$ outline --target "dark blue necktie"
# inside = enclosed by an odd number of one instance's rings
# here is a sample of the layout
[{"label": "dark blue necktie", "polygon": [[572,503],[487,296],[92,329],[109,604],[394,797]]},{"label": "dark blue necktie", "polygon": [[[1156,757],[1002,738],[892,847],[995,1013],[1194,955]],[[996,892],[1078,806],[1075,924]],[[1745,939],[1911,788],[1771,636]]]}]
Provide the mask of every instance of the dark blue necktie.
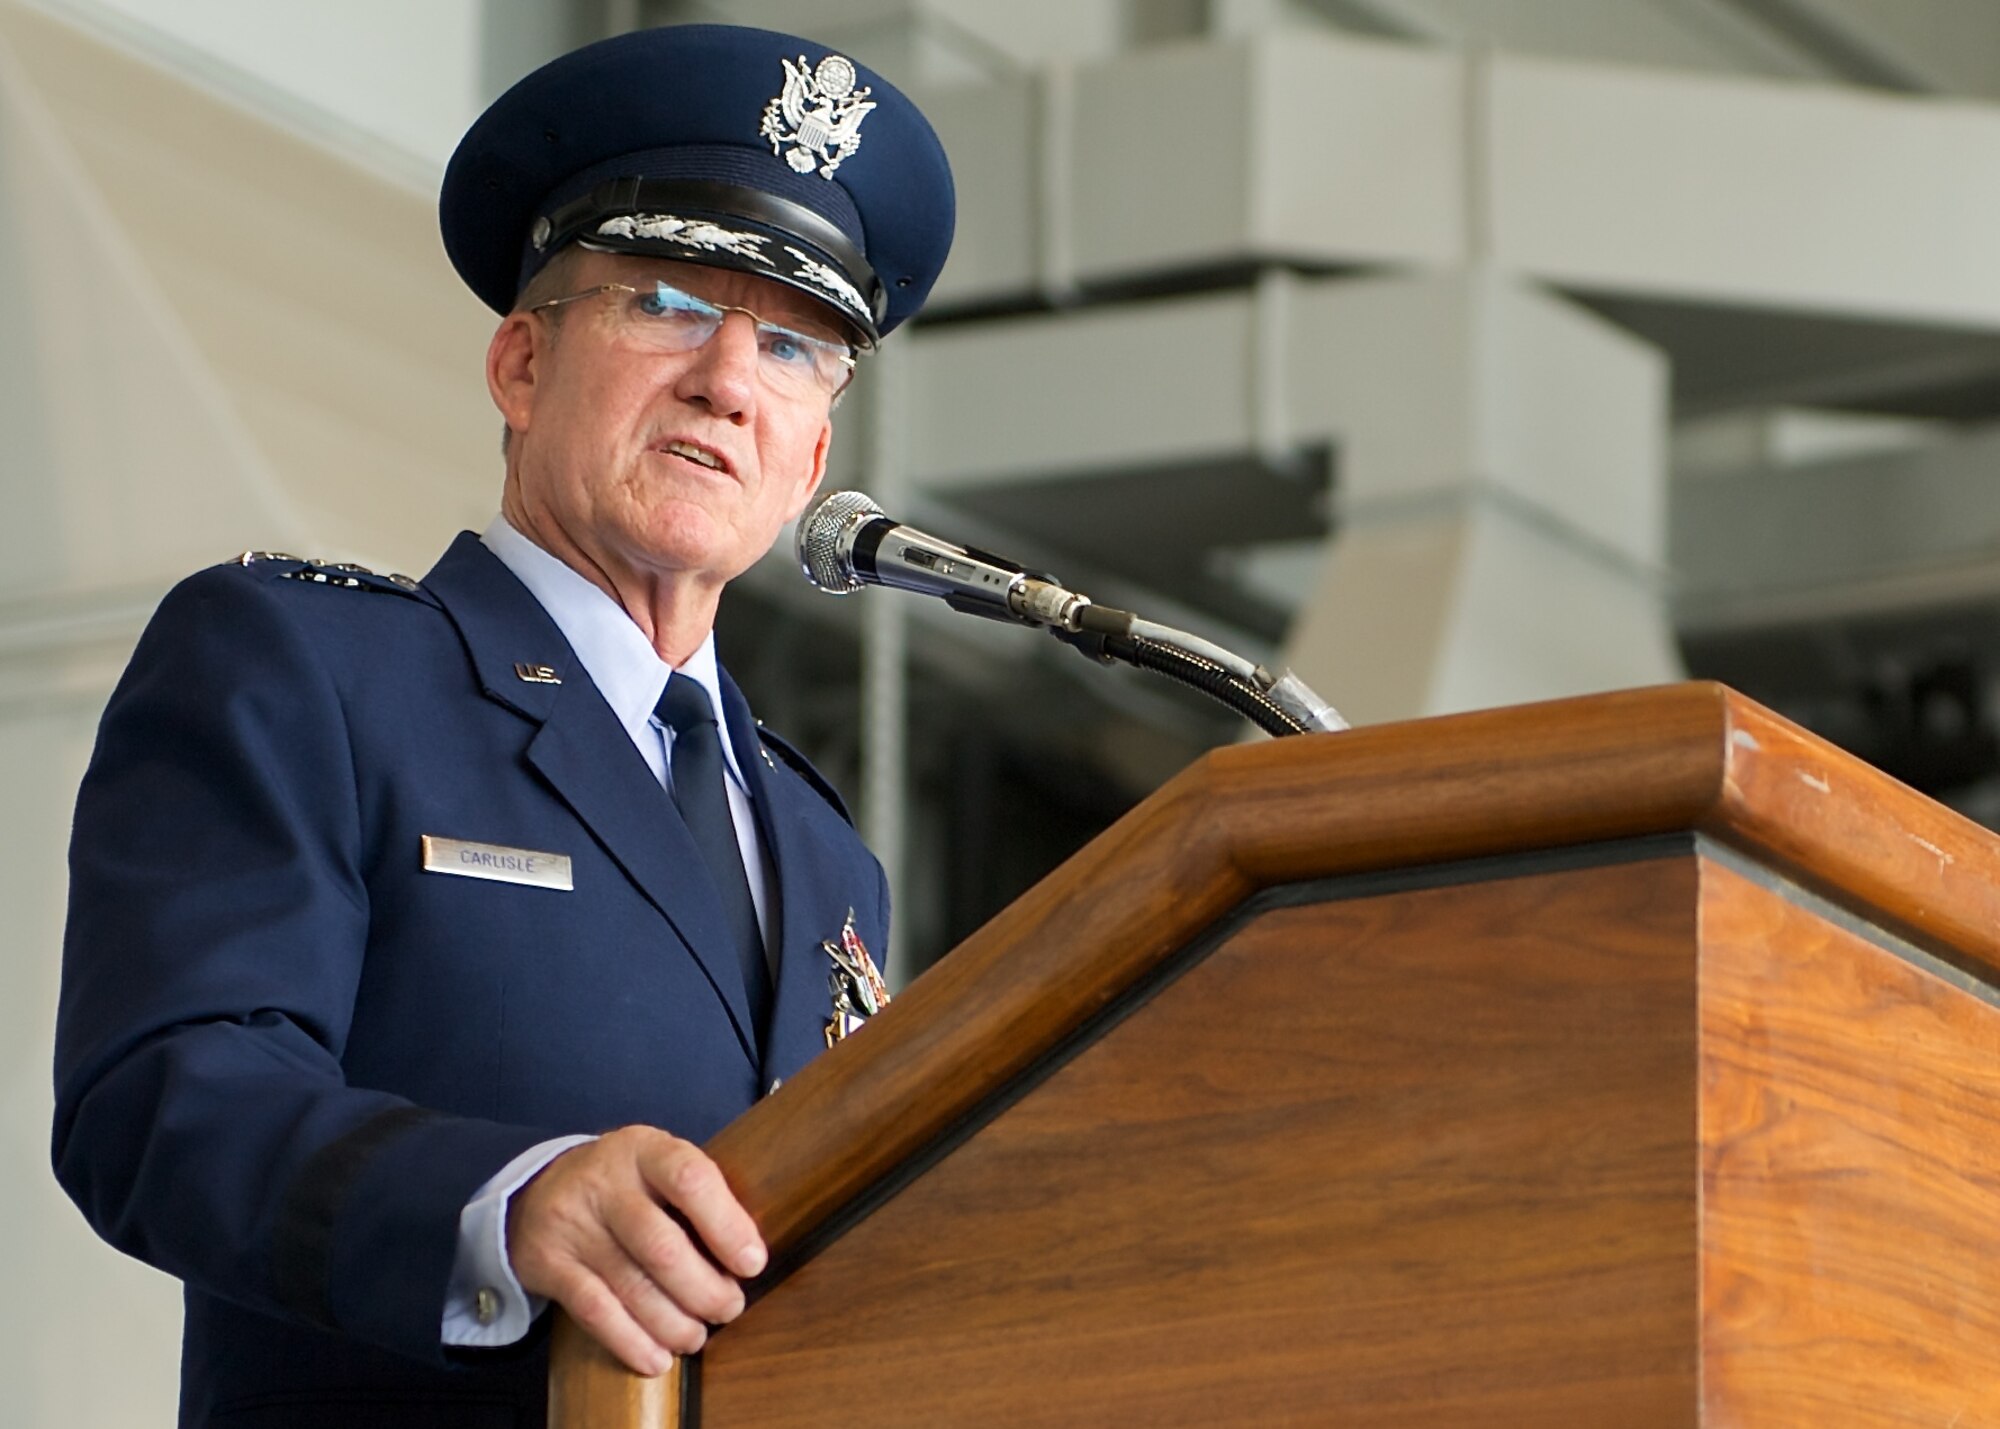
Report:
[{"label": "dark blue necktie", "polygon": [[700,852],[715,885],[740,960],[752,1015],[761,1036],[772,996],[762,939],[727,798],[725,761],[717,717],[705,689],[691,677],[673,673],[654,712],[662,724],[675,732],[671,750],[671,781],[674,801]]}]

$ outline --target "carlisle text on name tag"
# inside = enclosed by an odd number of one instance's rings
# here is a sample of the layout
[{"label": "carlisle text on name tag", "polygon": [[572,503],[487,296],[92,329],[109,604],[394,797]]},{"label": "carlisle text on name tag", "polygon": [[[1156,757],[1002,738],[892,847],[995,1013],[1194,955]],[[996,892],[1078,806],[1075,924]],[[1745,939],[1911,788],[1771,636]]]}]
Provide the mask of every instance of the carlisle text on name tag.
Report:
[{"label": "carlisle text on name tag", "polygon": [[421,836],[423,870],[566,891],[573,890],[571,858],[567,855],[425,835]]}]

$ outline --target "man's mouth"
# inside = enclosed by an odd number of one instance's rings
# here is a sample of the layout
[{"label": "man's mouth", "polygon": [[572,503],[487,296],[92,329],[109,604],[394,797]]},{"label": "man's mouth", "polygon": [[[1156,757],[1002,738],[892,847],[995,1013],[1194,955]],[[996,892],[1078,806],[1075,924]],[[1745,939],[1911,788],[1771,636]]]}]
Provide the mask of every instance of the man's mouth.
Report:
[{"label": "man's mouth", "polygon": [[676,455],[716,471],[725,472],[729,470],[727,462],[718,452],[686,440],[676,439],[666,443],[662,449],[669,454]]}]

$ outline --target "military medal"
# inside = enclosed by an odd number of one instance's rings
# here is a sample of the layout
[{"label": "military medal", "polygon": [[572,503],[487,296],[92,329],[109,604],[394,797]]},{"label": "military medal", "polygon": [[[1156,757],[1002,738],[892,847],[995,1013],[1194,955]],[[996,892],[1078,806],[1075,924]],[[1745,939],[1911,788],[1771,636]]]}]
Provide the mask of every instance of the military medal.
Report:
[{"label": "military medal", "polygon": [[854,927],[855,912],[850,908],[838,939],[823,940],[822,947],[834,964],[828,973],[833,1013],[824,1030],[825,1043],[829,1048],[859,1028],[871,1016],[889,1003],[891,998],[885,981]]}]

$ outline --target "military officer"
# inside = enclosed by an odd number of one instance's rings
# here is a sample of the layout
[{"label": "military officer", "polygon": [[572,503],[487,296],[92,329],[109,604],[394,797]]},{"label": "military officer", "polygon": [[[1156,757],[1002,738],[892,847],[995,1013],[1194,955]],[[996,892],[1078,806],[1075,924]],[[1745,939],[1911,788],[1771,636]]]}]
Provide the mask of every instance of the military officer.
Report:
[{"label": "military officer", "polygon": [[78,804],[57,1053],[56,1172],[101,1235],[186,1282],[183,1425],[537,1425],[543,1416],[542,1306],[557,1300],[635,1370],[655,1373],[736,1314],[766,1255],[755,1226],[697,1145],[819,1051],[829,1008],[827,945],[883,946],[888,890],[829,788],[797,754],[757,725],[712,651],[717,597],[803,508],[825,471],[832,408],[868,351],[924,302],[951,240],[951,178],[934,132],[903,94],[845,57],[802,39],[727,26],[641,31],[579,50],[526,77],[477,120],[450,163],[440,199],[445,248],[471,289],[501,315],[485,373],[507,433],[500,513],[482,535],[462,534],[421,582],[256,552],[188,579],[163,601],[109,705]]}]

